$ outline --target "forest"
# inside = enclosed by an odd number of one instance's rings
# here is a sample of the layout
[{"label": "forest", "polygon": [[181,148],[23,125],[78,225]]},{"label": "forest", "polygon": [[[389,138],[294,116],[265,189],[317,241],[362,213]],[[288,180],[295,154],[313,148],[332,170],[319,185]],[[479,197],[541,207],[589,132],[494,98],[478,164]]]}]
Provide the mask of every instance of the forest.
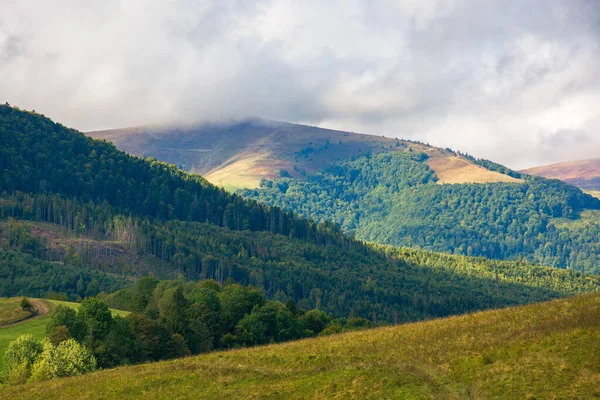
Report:
[{"label": "forest", "polygon": [[[374,321],[402,322],[425,319],[495,307],[521,304],[598,290],[597,278],[574,272],[534,266],[518,259],[504,262],[460,256],[445,257],[428,252],[409,252],[366,244],[341,231],[338,225],[325,221],[316,223],[287,211],[223,192],[198,177],[164,164],[127,155],[106,142],[93,140],[34,113],[24,112],[8,106],[0,106],[2,156],[0,212],[2,232],[4,295],[41,295],[55,292],[74,300],[124,287],[128,280],[150,274],[163,279],[214,280],[223,285],[227,280],[261,289],[268,298],[285,302],[291,297],[302,311],[317,308],[336,317],[362,317]],[[422,162],[424,156],[416,154],[407,159],[393,158],[392,162],[408,164],[411,168],[410,177],[395,176],[397,184],[418,186],[436,178]],[[371,180],[375,181],[381,173],[399,174],[400,168],[388,168],[385,172],[372,168]],[[37,232],[48,223],[56,233],[51,239]],[[43,274],[27,273],[27,264],[35,265]],[[359,183],[363,171],[348,171]],[[37,178],[23,180],[22,172]]]},{"label": "forest", "polygon": [[[103,292],[108,293],[125,286],[128,278],[137,278],[149,274],[166,279],[174,279],[180,275],[187,280],[213,279],[222,284],[229,280],[261,289],[268,297],[282,301],[292,298],[301,309],[319,308],[338,317],[356,316],[392,322],[412,321],[472,311],[480,309],[526,303],[599,290],[598,278],[577,272],[533,265],[522,260],[504,261],[364,244],[348,238],[343,242],[320,245],[266,232],[235,231],[205,223],[174,220],[170,221],[117,214],[106,204],[99,206],[83,205],[58,195],[31,196],[19,193],[4,198],[0,214],[8,218],[0,236],[4,244],[0,273],[4,278],[3,289],[6,296],[22,295],[39,296],[56,292],[75,300]],[[60,252],[54,243],[31,234],[32,226],[38,226],[41,221],[57,228],[65,238],[77,241]],[[64,214],[71,211],[79,221],[82,214],[95,216],[73,229]],[[38,218],[41,209],[48,209],[49,202],[53,217],[49,222]],[[115,245],[127,250],[121,257],[116,257]]]},{"label": "forest", "polygon": [[[302,214],[317,221],[333,221],[341,225],[344,231],[355,234],[357,238],[378,243],[427,249],[434,251],[501,259],[512,259],[523,257],[533,263],[594,273],[600,272],[598,264],[600,226],[592,224],[580,229],[562,222],[578,220],[583,210],[600,210],[600,201],[574,187],[559,181],[511,174],[525,179],[525,183],[496,183],[439,185],[434,173],[426,164],[427,157],[424,153],[397,152],[358,157],[353,160],[336,163],[322,171],[303,178],[283,178],[263,181],[260,188],[240,192],[246,197]],[[504,172],[503,167],[485,160],[478,160],[487,168]]]}]

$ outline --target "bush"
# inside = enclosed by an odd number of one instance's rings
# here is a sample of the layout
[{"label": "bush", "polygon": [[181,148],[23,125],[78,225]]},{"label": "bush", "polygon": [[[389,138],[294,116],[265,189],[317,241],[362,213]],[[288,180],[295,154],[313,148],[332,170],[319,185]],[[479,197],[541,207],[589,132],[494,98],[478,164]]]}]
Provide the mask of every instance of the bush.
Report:
[{"label": "bush", "polygon": [[60,377],[75,376],[96,370],[96,359],[86,347],[80,344],[73,339],[69,339],[56,346],[46,339],[43,344],[43,351],[33,367],[31,376],[31,380],[38,381],[48,380]]},{"label": "bush", "polygon": [[25,297],[23,297],[20,302],[19,304],[22,309],[28,312],[35,312],[35,309],[30,301]]},{"label": "bush", "polygon": [[71,338],[61,342],[56,346],[49,340],[37,341],[31,334],[21,336],[9,344],[5,355],[4,362],[5,371],[4,382],[10,384],[21,384],[29,380],[42,381],[60,377],[73,376],[78,375],[96,370],[97,363],[95,358],[87,348]]},{"label": "bush", "polygon": [[37,358],[42,351],[42,344],[36,340],[30,333],[19,337],[8,345],[4,358],[4,374],[5,372],[4,382],[11,384],[17,384],[24,383],[30,375],[31,368]]}]

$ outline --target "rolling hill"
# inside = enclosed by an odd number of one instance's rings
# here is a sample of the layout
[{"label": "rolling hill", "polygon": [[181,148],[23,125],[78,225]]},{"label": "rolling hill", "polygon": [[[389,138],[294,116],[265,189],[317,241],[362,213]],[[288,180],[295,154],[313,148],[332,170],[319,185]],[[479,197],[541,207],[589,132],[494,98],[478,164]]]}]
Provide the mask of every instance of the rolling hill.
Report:
[{"label": "rolling hill", "polygon": [[600,395],[600,295],[588,295],[533,305],[404,325],[363,331],[254,348],[220,352],[170,361],[107,370],[82,376],[0,389],[0,395],[9,398],[36,399],[125,398],[227,398],[234,399],[257,398],[359,398],[364,399],[401,398],[438,399],[499,398],[551,398],[572,399],[593,398]]},{"label": "rolling hill", "polygon": [[551,179],[558,179],[573,185],[590,192],[597,197],[600,191],[600,159],[592,159],[590,160],[582,160],[559,163],[531,168],[521,171],[526,174],[538,176]]},{"label": "rolling hill", "polygon": [[[197,175],[190,175],[163,163],[131,157],[103,141],[94,140],[39,115],[0,105],[0,182],[3,192],[0,204],[3,250],[0,254],[0,271],[4,296],[28,295],[59,291],[73,298],[91,296],[119,289],[127,280],[148,274],[169,278],[230,280],[262,289],[272,298],[292,298],[305,309],[318,306],[338,317],[354,315],[382,321],[411,321],[489,308],[527,303],[598,290],[597,278],[574,272],[534,266],[521,260],[503,262],[367,245],[341,233],[338,227],[330,223],[318,224],[276,207],[267,206],[218,189]],[[414,168],[427,172],[418,161]],[[397,152],[407,157],[414,152]],[[521,188],[523,183],[510,184]]]},{"label": "rolling hill", "polygon": [[592,211],[600,209],[600,202],[570,186],[513,171],[501,165],[447,149],[438,148],[417,142],[262,120],[235,122],[174,128],[146,127],[88,133],[112,141],[130,153],[155,157],[204,174],[209,181],[231,190],[246,187],[238,192],[245,197],[303,215],[317,221],[330,221],[339,224],[346,233],[353,234],[359,239],[396,246],[416,247],[436,251],[503,259],[525,258],[534,263],[595,273],[599,272],[596,214]]},{"label": "rolling hill", "polygon": [[187,171],[200,174],[213,184],[232,190],[258,187],[262,178],[274,179],[282,174],[297,177],[320,170],[335,161],[348,159],[368,153],[397,152],[424,152],[429,156],[428,164],[438,175],[440,183],[497,182],[520,182],[516,178],[479,166],[473,160],[453,152],[415,142],[372,135],[360,134],[275,121],[265,121],[258,118],[239,122],[203,124],[184,127],[143,127],[87,132],[89,136],[110,141],[127,152],[135,155],[152,157],[181,167]]}]

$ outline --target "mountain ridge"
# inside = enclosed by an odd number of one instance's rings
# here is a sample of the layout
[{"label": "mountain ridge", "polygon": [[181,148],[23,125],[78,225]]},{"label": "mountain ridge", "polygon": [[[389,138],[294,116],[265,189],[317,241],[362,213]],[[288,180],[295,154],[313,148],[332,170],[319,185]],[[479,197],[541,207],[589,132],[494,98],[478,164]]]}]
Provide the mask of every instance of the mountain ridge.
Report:
[{"label": "mountain ridge", "polygon": [[233,190],[244,188],[252,189],[258,187],[262,178],[273,179],[283,175],[297,177],[317,171],[336,161],[347,159],[369,153],[408,151],[426,153],[429,159],[427,163],[438,174],[440,183],[520,182],[520,179],[477,165],[474,160],[459,153],[418,142],[394,138],[329,129],[278,121],[271,121],[256,118],[235,122],[202,124],[175,128],[146,126],[130,128],[85,132],[89,136],[110,141],[130,154],[150,156],[177,165],[190,172],[202,174],[211,183]]},{"label": "mountain ridge", "polygon": [[600,159],[584,159],[557,163],[529,168],[519,172],[531,175],[539,176],[550,179],[558,179],[588,191],[595,192],[598,197],[600,189]]}]

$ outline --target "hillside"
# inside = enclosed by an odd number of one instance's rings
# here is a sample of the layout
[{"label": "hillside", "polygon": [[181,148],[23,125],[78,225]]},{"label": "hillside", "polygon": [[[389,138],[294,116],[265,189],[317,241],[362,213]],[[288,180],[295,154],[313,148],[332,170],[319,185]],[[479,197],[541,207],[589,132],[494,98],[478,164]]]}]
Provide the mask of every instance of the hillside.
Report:
[{"label": "hillside", "polygon": [[572,298],[540,304],[386,328],[382,328],[262,347],[221,352],[171,361],[108,370],[78,377],[0,389],[0,393],[7,398],[37,399],[124,398],[291,398],[419,398],[423,399],[500,398],[592,398],[600,395],[600,331],[597,326],[600,315],[600,295]]},{"label": "hillside", "polygon": [[600,159],[592,159],[590,160],[582,160],[559,163],[543,166],[535,167],[521,171],[526,174],[538,176],[551,179],[558,179],[578,187],[592,192],[596,192],[600,191]]},{"label": "hillside", "polygon": [[[336,162],[323,170],[298,178],[281,178],[263,181],[260,188],[240,192],[244,196],[300,213],[316,220],[333,221],[340,224],[345,231],[355,233],[357,238],[390,245],[418,247],[436,251],[504,259],[522,257],[536,263],[597,273],[600,249],[597,239],[600,229],[595,222],[596,214],[585,211],[600,209],[600,201],[565,183],[522,175],[519,182],[495,182],[439,185],[440,177],[430,166],[431,159],[426,153],[395,152],[361,156],[350,160]],[[516,173],[488,161],[477,161],[487,166],[519,177]]]},{"label": "hillside", "polygon": [[[105,207],[102,213],[87,208],[73,209],[78,214],[102,214],[106,219],[97,218],[94,223],[108,228],[101,233],[78,233],[58,223],[42,222],[17,212],[29,207],[36,216],[35,202],[43,208],[45,203],[38,197],[23,196],[22,202],[13,207],[0,206],[0,215],[16,215],[30,220],[10,220],[0,235],[0,243],[18,232],[22,243],[36,243],[30,246],[13,242],[11,250],[0,251],[0,292],[5,296],[44,296],[49,293],[63,293],[72,299],[112,292],[127,285],[129,280],[150,274],[163,278],[212,279],[222,282],[231,279],[244,285],[251,284],[263,290],[272,298],[285,299],[291,296],[304,310],[318,306],[336,316],[354,315],[390,321],[411,321],[495,307],[527,303],[600,290],[599,278],[575,272],[537,266],[517,261],[498,261],[387,247],[369,247],[350,241],[345,246],[337,247],[333,241],[326,247],[265,232],[237,232],[211,225],[179,221],[159,222],[113,215]],[[111,227],[110,221],[127,221],[128,236],[117,237],[119,226]],[[54,198],[53,204],[60,209],[60,199]]]},{"label": "hillside", "polygon": [[441,183],[502,182],[519,182],[515,178],[480,166],[467,158],[452,152],[419,143],[373,135],[359,134],[281,122],[254,119],[238,122],[203,124],[184,127],[144,127],[88,132],[89,136],[111,141],[121,149],[135,155],[144,155],[177,165],[188,171],[201,174],[214,184],[228,189],[257,188],[262,178],[274,179],[280,176],[283,171],[293,177],[299,177],[317,171],[338,160],[345,160],[367,153],[396,152],[426,152],[430,159],[427,164],[438,174]]},{"label": "hillside", "polygon": [[201,178],[152,160],[142,160],[125,154],[105,142],[93,140],[39,115],[0,105],[0,181],[4,192],[0,201],[0,217],[7,219],[2,236],[4,250],[0,254],[0,269],[4,296],[27,295],[44,296],[47,292],[58,291],[73,299],[119,289],[130,279],[149,274],[169,278],[228,280],[259,287],[271,298],[292,298],[305,309],[320,307],[338,317],[353,315],[384,321],[411,321],[489,308],[520,304],[598,290],[598,279],[575,272],[538,267],[520,261],[500,262],[458,256],[450,258],[435,254],[376,248],[346,236],[330,223],[317,224],[276,207],[262,205],[219,190]]},{"label": "hillside", "polygon": [[330,130],[286,123],[256,120],[235,123],[209,124],[176,128],[145,127],[89,133],[94,136],[114,141],[119,147],[133,154],[143,154],[180,165],[183,169],[203,172],[209,180],[230,190],[245,187],[240,193],[245,197],[301,214],[317,221],[330,221],[340,224],[345,232],[355,234],[358,239],[396,246],[409,246],[444,252],[504,259],[523,257],[534,263],[595,273],[599,272],[597,232],[573,227],[595,226],[594,220],[578,224],[563,224],[563,219],[579,221],[585,210],[600,209],[600,203],[571,187],[524,175],[492,162],[478,159],[447,149],[442,149],[416,142]]}]

